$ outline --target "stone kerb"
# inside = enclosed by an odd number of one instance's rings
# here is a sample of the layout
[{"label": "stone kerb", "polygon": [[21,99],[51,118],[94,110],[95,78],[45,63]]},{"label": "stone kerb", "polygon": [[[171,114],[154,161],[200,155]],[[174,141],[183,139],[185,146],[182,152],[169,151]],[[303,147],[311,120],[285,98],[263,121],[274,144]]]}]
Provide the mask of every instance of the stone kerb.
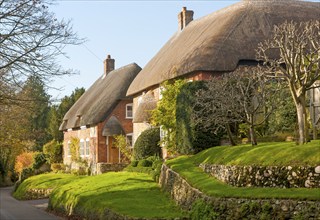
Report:
[{"label": "stone kerb", "polygon": [[303,187],[310,188],[320,188],[320,166],[313,167],[309,166],[304,167],[300,166],[238,166],[222,165],[200,164],[200,166],[204,172],[208,173],[218,179],[233,186],[244,187],[256,186],[259,187],[270,187],[293,188],[299,188]]}]

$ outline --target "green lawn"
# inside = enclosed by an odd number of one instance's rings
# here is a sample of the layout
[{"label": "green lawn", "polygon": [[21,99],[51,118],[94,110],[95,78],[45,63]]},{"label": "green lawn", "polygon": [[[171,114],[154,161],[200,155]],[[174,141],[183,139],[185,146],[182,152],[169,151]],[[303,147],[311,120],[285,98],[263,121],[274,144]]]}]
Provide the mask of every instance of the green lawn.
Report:
[{"label": "green lawn", "polygon": [[97,219],[102,218],[106,208],[126,216],[141,218],[174,218],[184,216],[182,212],[166,194],[162,193],[157,183],[153,182],[150,176],[142,173],[122,172],[113,172],[100,175],[84,177],[62,185],[54,190],[50,197],[50,208],[58,209],[67,213],[71,213],[83,216],[87,218]]},{"label": "green lawn", "polygon": [[227,146],[215,147],[204,151],[194,156],[182,156],[166,162],[172,169],[180,174],[184,178],[194,187],[211,196],[222,197],[270,198],[282,198],[316,200],[320,200],[320,189],[292,188],[288,189],[274,188],[270,188],[246,187],[248,188],[233,187],[215,179],[202,171],[198,166],[201,163],[237,165],[246,165],[250,164],[265,165],[311,165],[320,164],[320,141],[315,141],[307,145],[299,146],[289,143],[279,143],[261,144],[255,147],[247,145],[234,147]]},{"label": "green lawn", "polygon": [[48,173],[50,174],[45,174],[33,176],[23,181],[16,191],[14,192],[13,196],[18,199],[27,199],[28,197],[27,191],[31,189],[53,189],[61,186],[74,181],[78,179],[85,178],[82,176],[78,176],[66,174],[60,174]]},{"label": "green lawn", "polygon": [[251,144],[235,146],[234,147],[228,146],[220,146],[208,149],[197,154],[193,159],[196,164],[204,163],[213,164],[236,165],[251,165],[274,166],[289,165],[293,166],[306,165],[314,166],[316,165],[320,165],[320,140],[316,140],[307,144],[300,146],[292,142],[261,143],[256,146],[252,146]]}]

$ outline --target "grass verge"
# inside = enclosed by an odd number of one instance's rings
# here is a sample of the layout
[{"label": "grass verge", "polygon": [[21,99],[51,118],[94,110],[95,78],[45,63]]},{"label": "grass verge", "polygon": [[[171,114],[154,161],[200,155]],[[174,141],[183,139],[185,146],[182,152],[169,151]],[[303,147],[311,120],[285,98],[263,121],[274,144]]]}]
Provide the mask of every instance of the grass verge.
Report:
[{"label": "grass verge", "polygon": [[244,188],[231,186],[220,181],[203,172],[198,166],[201,163],[236,165],[308,165],[312,165],[319,164],[320,145],[320,141],[315,141],[309,144],[301,146],[297,146],[293,144],[287,143],[260,144],[259,146],[253,147],[248,145],[233,147],[224,146],[211,148],[193,156],[182,156],[175,159],[169,160],[165,163],[168,165],[175,171],[179,173],[182,177],[186,179],[189,184],[208,195],[218,197],[258,198],[300,199],[301,200],[320,200],[320,189],[294,188],[287,189],[277,188],[270,188],[248,187]]},{"label": "grass verge", "polygon": [[185,216],[182,212],[167,195],[163,194],[158,186],[149,175],[141,173],[123,172],[101,174],[103,175],[85,177],[68,183],[55,189],[51,194],[49,208],[70,214],[79,215],[85,218],[94,219],[99,219],[106,218],[105,214],[107,209],[125,216],[139,218],[163,218],[168,219]]},{"label": "grass verge", "polygon": [[85,178],[82,176],[78,176],[67,174],[61,174],[47,173],[49,174],[44,174],[33,176],[27,179],[22,182],[14,193],[13,196],[17,199],[23,200],[29,198],[28,192],[31,190],[36,189],[54,189],[61,186],[76,180],[78,179]]}]

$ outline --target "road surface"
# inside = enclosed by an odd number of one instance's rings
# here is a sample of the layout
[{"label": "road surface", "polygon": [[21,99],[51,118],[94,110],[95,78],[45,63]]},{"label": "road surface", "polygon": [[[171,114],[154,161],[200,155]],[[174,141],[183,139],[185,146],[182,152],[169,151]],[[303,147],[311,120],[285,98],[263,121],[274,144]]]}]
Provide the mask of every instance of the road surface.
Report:
[{"label": "road surface", "polygon": [[4,188],[0,188],[0,219],[3,220],[60,220],[63,219],[43,211],[46,209],[48,201],[47,199],[38,200],[22,201],[17,200],[11,196],[12,187],[8,187]]}]

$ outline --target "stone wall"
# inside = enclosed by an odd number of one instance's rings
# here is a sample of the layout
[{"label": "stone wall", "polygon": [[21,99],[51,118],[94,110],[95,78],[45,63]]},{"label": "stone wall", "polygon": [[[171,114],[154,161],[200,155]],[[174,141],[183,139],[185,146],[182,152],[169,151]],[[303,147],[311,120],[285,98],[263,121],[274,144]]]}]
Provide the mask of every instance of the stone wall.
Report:
[{"label": "stone wall", "polygon": [[97,168],[96,172],[98,172],[95,174],[101,174],[103,173],[115,171],[116,172],[121,171],[127,166],[129,165],[127,164],[117,164],[101,163],[97,163]]},{"label": "stone wall", "polygon": [[262,187],[270,187],[293,188],[301,187],[314,188],[320,188],[320,166],[314,167],[304,167],[298,166],[300,167],[282,166],[284,167],[276,166],[234,166],[220,165],[200,164],[200,167],[206,172],[220,180],[231,185],[241,187],[253,186]]},{"label": "stone wall", "polygon": [[218,198],[210,197],[206,195],[186,182],[180,175],[169,168],[165,165],[163,165],[161,171],[159,182],[163,190],[169,193],[176,203],[186,210],[191,210],[194,202],[198,201],[200,199],[204,200],[219,216],[217,219],[241,219],[245,218],[250,219],[274,219],[290,219],[294,218],[301,219],[320,219],[320,203],[317,201],[301,201],[295,200],[273,199],[256,199],[234,198]]}]

